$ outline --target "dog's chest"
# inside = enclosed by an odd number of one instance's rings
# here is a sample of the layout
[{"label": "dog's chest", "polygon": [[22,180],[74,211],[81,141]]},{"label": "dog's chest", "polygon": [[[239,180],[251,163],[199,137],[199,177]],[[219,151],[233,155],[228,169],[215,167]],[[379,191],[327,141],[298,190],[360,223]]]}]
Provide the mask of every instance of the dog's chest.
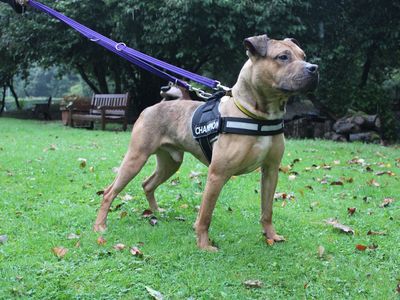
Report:
[{"label": "dog's chest", "polygon": [[243,174],[251,172],[263,165],[266,160],[272,159],[271,154],[271,150],[273,145],[272,140],[273,138],[269,136],[263,137],[255,137],[255,141],[249,149],[241,166],[239,173]]}]

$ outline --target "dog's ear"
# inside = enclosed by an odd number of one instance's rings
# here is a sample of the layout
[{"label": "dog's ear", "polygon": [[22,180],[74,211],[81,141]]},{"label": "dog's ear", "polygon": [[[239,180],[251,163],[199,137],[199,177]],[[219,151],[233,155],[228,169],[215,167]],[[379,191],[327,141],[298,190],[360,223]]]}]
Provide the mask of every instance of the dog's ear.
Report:
[{"label": "dog's ear", "polygon": [[301,48],[300,44],[296,39],[292,38],[287,38],[284,40],[288,40],[292,42],[297,45],[297,46]]},{"label": "dog's ear", "polygon": [[269,39],[267,35],[266,34],[247,38],[244,41],[244,45],[251,55],[258,55],[264,57],[266,56],[267,52],[267,44]]}]

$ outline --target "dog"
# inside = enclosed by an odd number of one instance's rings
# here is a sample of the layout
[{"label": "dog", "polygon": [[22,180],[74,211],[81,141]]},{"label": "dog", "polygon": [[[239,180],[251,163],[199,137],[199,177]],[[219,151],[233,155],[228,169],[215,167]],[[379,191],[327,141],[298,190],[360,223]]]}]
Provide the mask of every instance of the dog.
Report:
[{"label": "dog", "polygon": [[186,100],[192,100],[187,90],[179,86],[171,85],[167,85],[169,86],[162,86],[160,89],[160,95],[162,98],[161,102],[166,101],[185,99]]},{"label": "dog", "polygon": [[[261,136],[221,133],[213,145],[211,162],[208,161],[199,144],[192,136],[191,127],[191,118],[197,108],[204,103],[197,101],[182,101],[178,100],[161,102],[144,110],[132,129],[132,137],[128,149],[113,183],[104,190],[103,199],[94,226],[95,231],[104,231],[106,227],[106,220],[109,209],[114,199],[139,172],[152,154],[156,155],[157,165],[153,174],[144,181],[142,185],[151,210],[156,211],[160,210],[154,195],[156,188],[172,176],[179,168],[183,160],[184,152],[189,152],[204,164],[209,166],[206,184],[197,218],[194,227],[196,232],[198,248],[210,251],[217,251],[210,241],[208,232],[214,208],[221,190],[230,177],[251,172],[261,167],[261,224],[266,237],[275,241],[284,241],[284,237],[277,234],[272,223],[273,200],[278,178],[278,173],[285,146],[284,133],[268,136]],[[219,106],[221,116],[250,119],[273,120],[282,119],[288,97],[294,94],[315,90],[319,80],[318,65],[305,62],[305,54],[295,39],[273,40],[264,35],[245,38],[244,42],[248,59],[240,71],[237,81],[230,93],[223,97]]]}]

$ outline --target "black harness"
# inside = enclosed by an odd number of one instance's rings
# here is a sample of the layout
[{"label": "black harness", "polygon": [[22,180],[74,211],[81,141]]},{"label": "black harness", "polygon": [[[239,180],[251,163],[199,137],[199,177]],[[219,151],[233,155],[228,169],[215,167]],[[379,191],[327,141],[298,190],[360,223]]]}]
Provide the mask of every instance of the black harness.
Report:
[{"label": "black harness", "polygon": [[271,136],[283,133],[284,124],[282,119],[272,120],[258,120],[246,118],[228,117],[221,117],[219,110],[219,106],[221,99],[225,94],[225,92],[218,92],[208,99],[207,102],[197,108],[192,117],[192,132],[194,139],[196,139],[209,162],[212,160],[212,155],[213,143],[217,140],[220,133],[224,133],[259,136]]}]

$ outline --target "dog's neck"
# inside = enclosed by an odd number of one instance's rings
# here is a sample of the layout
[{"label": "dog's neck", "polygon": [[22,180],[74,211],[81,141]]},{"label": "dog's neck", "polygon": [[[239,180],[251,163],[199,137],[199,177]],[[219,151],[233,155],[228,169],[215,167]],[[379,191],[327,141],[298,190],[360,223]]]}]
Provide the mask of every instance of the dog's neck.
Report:
[{"label": "dog's neck", "polygon": [[274,92],[271,92],[272,87],[265,86],[261,87],[255,87],[251,82],[251,78],[248,78],[251,73],[246,71],[245,68],[250,68],[252,64],[248,62],[244,66],[239,75],[238,80],[232,89],[232,96],[237,103],[253,115],[257,116],[258,119],[272,120],[277,119],[282,119],[286,110],[286,103],[289,97],[278,91]]}]

